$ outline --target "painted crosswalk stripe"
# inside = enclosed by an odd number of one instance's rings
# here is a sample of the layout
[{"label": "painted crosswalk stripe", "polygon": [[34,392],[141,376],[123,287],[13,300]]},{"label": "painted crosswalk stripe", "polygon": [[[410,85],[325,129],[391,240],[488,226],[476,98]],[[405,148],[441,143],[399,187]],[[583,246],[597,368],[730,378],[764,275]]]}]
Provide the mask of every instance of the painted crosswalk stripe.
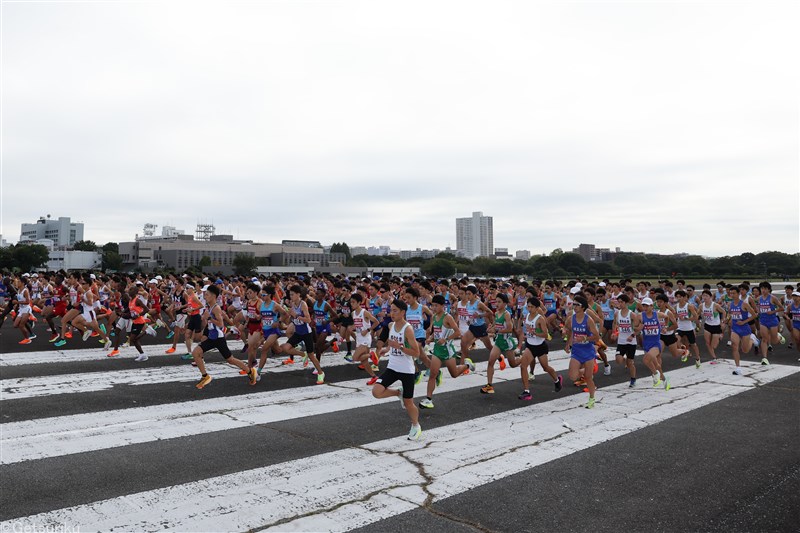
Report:
[{"label": "painted crosswalk stripe", "polygon": [[[353,409],[380,403],[372,397],[371,388],[366,385],[366,376],[356,380],[332,383],[324,387],[301,387],[236,396],[158,405],[23,421],[3,424],[0,439],[0,464],[6,464],[181,437],[275,422]],[[485,383],[486,362],[476,363],[476,373],[454,379],[447,377],[436,391],[440,394],[472,388],[477,389]],[[508,369],[494,373],[496,382],[519,379],[519,369]],[[566,358],[550,363],[558,371],[566,370],[568,363]],[[415,388],[415,397],[423,397],[426,389],[421,385]],[[537,375],[543,371],[537,366]],[[393,398],[382,402],[395,402]]]},{"label": "painted crosswalk stripe", "polygon": [[0,523],[0,530],[31,527],[44,528],[78,526],[83,530],[130,530],[153,531],[167,529],[201,531],[268,529],[279,531],[347,531],[421,506],[427,501],[437,501],[601,443],[797,372],[797,367],[746,365],[741,379],[732,380],[730,375],[699,373],[689,367],[669,372],[676,387],[669,392],[644,386],[630,390],[626,383],[602,388],[598,396],[598,406],[593,410],[584,410],[575,395],[427,431],[423,442],[408,442],[402,436],[257,469],[225,475],[48,512]]}]

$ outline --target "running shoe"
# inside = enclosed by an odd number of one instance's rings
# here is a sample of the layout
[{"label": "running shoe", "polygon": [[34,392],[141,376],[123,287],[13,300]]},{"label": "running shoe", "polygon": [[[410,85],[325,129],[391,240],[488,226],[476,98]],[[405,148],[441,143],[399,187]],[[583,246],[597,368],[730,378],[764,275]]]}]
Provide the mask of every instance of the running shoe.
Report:
[{"label": "running shoe", "polygon": [[92,329],[90,337],[93,338],[98,337],[99,335],[99,333],[93,330]]},{"label": "running shoe", "polygon": [[349,363],[352,363],[353,361],[352,355],[350,354],[348,354],[344,356],[345,361]]},{"label": "running shoe", "polygon": [[605,365],[604,370],[604,375],[607,376],[611,375],[611,364],[609,363]]},{"label": "running shoe", "polygon": [[135,358],[135,361],[138,362],[143,362],[148,360],[148,356],[145,354],[140,354],[139,356]]},{"label": "running shoe", "polygon": [[22,345],[26,345],[31,343],[32,342],[29,337],[24,339],[18,342],[18,344]]},{"label": "running shoe", "polygon": [[688,360],[688,354],[684,353],[681,358],[681,362],[686,363]]},{"label": "running shoe", "polygon": [[778,335],[780,344],[786,344],[786,339],[780,332]]},{"label": "running shoe", "polygon": [[709,364],[714,365],[719,364],[720,361],[718,359],[714,358]]},{"label": "running shoe", "polygon": [[595,404],[595,398],[589,398],[589,399],[586,405],[585,404],[585,408],[589,409],[594,408]]},{"label": "running shoe", "polygon": [[103,334],[107,334],[107,332],[105,324],[101,324],[99,325],[101,332],[102,330]]},{"label": "running shoe", "polygon": [[256,367],[251,367],[249,372],[248,375],[249,379],[249,383],[251,386],[256,384],[258,380],[258,372]]},{"label": "running shoe", "polygon": [[736,367],[731,374],[740,376],[742,375],[742,371],[740,367]]},{"label": "running shoe", "polygon": [[399,389],[400,394],[398,396],[400,403],[401,408],[406,411],[406,408],[403,388],[401,383],[401,385]]},{"label": "running shoe", "polygon": [[322,373],[318,373],[317,378],[316,384],[319,385],[324,384],[325,374],[324,372],[320,372]]},{"label": "running shoe", "polygon": [[166,327],[166,325],[160,318],[156,320],[156,327]]},{"label": "running shoe", "polygon": [[581,387],[586,386],[586,381],[582,378],[581,378],[574,382],[574,385],[577,387]]},{"label": "running shoe", "polygon": [[372,363],[372,364],[377,366],[379,362],[379,359],[375,351],[371,349],[370,354],[370,360]]},{"label": "running shoe", "polygon": [[375,384],[377,382],[378,378],[378,376],[372,376],[366,383],[367,386],[371,386]]},{"label": "running shoe", "polygon": [[419,402],[419,407],[423,409],[431,409],[435,408],[433,403],[430,399],[426,398]]},{"label": "running shoe", "polygon": [[54,343],[54,346],[57,347],[62,347],[66,345],[67,344],[66,340],[62,339]]},{"label": "running shoe", "polygon": [[370,364],[371,368],[373,371],[374,372],[378,372],[380,370],[379,366],[374,364]]},{"label": "running shoe", "polygon": [[82,339],[83,341],[87,341],[90,337],[92,335],[92,331],[88,329],[83,332]]},{"label": "running shoe", "polygon": [[148,325],[146,328],[146,334],[151,336],[155,337],[157,334],[156,330],[151,326]]},{"label": "running shoe", "polygon": [[37,335],[32,333],[31,333],[28,338],[29,340],[33,340],[37,338]]},{"label": "running shoe", "polygon": [[634,388],[636,383],[636,378],[631,378],[629,384],[629,388]]},{"label": "running shoe", "polygon": [[701,366],[701,361],[698,359],[695,360],[695,365],[698,370]]},{"label": "running shoe", "polygon": [[302,366],[304,369],[308,367],[309,362],[309,358],[307,352],[304,352],[304,354],[302,360]]},{"label": "running shoe", "polygon": [[71,331],[67,331],[64,336],[66,339],[70,339],[74,336],[73,335]]},{"label": "running shoe", "polygon": [[118,356],[120,352],[119,351],[118,349],[114,349],[106,355],[108,356],[106,357],[113,357]]},{"label": "running shoe", "polygon": [[475,366],[473,362],[470,358],[466,358],[464,362],[468,368],[468,371],[473,372],[475,372]]},{"label": "running shoe", "polygon": [[335,353],[338,353],[339,349],[338,342],[335,340],[333,340],[331,347],[332,347],[332,351]]},{"label": "running shoe", "polygon": [[56,342],[60,337],[60,335],[56,333],[52,336],[51,337],[49,340],[50,343]]},{"label": "running shoe", "polygon": [[492,385],[488,384],[480,388],[480,392],[484,394],[494,394],[494,389]]},{"label": "running shoe", "polygon": [[529,390],[528,392],[527,390],[521,393],[518,397],[518,399],[527,401],[531,401],[532,399],[532,395]]},{"label": "running shoe", "polygon": [[282,365],[289,365],[294,364],[295,360],[291,357],[286,359],[282,362]]},{"label": "running shoe", "polygon": [[773,347],[770,343],[770,345],[768,345],[768,352],[772,352],[773,351]]},{"label": "running shoe", "polygon": [[499,368],[501,371],[505,369],[507,365],[506,364],[505,357],[501,354],[499,361]]},{"label": "running shoe", "polygon": [[436,386],[437,387],[441,386],[443,379],[444,374],[443,373],[440,368],[440,370],[437,375],[435,380]]},{"label": "running shoe", "polygon": [[671,387],[671,383],[669,378],[670,377],[665,375],[664,381],[664,385],[665,391],[669,391]]},{"label": "running shoe", "polygon": [[762,363],[760,364],[765,366],[770,364],[767,358],[762,358],[761,362]]},{"label": "running shoe", "polygon": [[103,338],[99,340],[99,343],[104,346],[111,342],[110,341],[108,338]]},{"label": "running shoe", "polygon": [[166,350],[165,349],[165,354],[171,354],[175,352],[176,351],[176,347],[172,347]]},{"label": "running shoe", "polygon": [[662,381],[659,374],[655,374],[654,376],[653,374],[653,387],[655,388],[661,385],[662,383]]},{"label": "running shoe", "polygon": [[412,440],[414,441],[419,440],[422,434],[421,426],[419,425],[415,425],[417,426],[412,426],[410,431],[408,435],[408,440]]},{"label": "running shoe", "polygon": [[247,370],[240,370],[238,374],[244,376],[249,374],[249,369]]},{"label": "running shoe", "polygon": [[415,385],[419,384],[422,380],[422,373],[418,371],[416,372],[415,373]]},{"label": "running shoe", "polygon": [[33,311],[37,313],[41,313],[42,309],[35,305],[33,305],[32,308]]},{"label": "running shoe", "polygon": [[597,358],[594,363],[593,372],[593,374],[597,374],[599,367],[598,368]]},{"label": "running shoe", "polygon": [[210,383],[212,379],[210,375],[206,374],[208,375],[201,377],[201,380],[196,384],[196,388],[201,389],[203,388]]},{"label": "running shoe", "polygon": [[181,357],[182,360],[192,360],[193,358],[192,354],[190,353],[185,353],[187,354],[183,354]]},{"label": "running shoe", "polygon": [[172,338],[173,338],[175,334],[174,331],[171,331],[167,334],[166,339],[168,339],[168,340]]},{"label": "running shoe", "polygon": [[556,392],[560,392],[562,390],[563,386],[563,378],[560,374],[554,384]]}]

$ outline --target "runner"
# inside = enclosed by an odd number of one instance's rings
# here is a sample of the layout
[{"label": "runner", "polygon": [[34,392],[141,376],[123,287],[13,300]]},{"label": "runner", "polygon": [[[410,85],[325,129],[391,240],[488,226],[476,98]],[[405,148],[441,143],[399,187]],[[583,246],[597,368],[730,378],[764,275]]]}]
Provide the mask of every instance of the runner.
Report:
[{"label": "runner", "polygon": [[[405,315],[408,305],[401,300],[395,298],[390,307],[391,316],[393,321],[390,325],[388,345],[385,349],[390,357],[386,370],[381,374],[372,390],[373,396],[378,399],[394,397],[399,397],[402,405],[406,410],[412,424],[408,436],[408,440],[417,440],[423,435],[418,419],[419,411],[413,401],[416,369],[414,360],[419,356],[419,346],[414,336],[412,329],[405,320]],[[401,381],[401,389],[388,389],[396,381]]]},{"label": "runner", "polygon": [[[498,293],[496,297],[495,305],[497,310],[494,316],[494,322],[488,330],[489,334],[495,334],[495,341],[490,353],[487,368],[487,384],[479,390],[484,394],[494,394],[494,389],[492,384],[494,372],[494,363],[505,355],[508,360],[508,363],[513,369],[519,365],[515,352],[518,346],[518,340],[514,333],[514,324],[510,313],[508,309],[509,301],[509,297],[504,293]],[[501,371],[505,368],[506,364],[501,364]]]},{"label": "runner", "polygon": [[445,311],[446,301],[443,295],[437,294],[432,299],[433,315],[431,321],[431,327],[427,341],[434,342],[430,366],[430,373],[427,386],[427,397],[420,402],[419,407],[426,409],[434,409],[432,399],[435,388],[441,385],[443,377],[441,369],[442,365],[446,367],[453,378],[474,371],[475,367],[471,360],[466,359],[464,364],[460,365],[456,364],[456,350],[453,342],[461,337],[455,319]]},{"label": "runner", "polygon": [[767,358],[768,346],[771,344],[784,343],[786,339],[778,332],[779,318],[779,313],[782,313],[784,308],[779,299],[772,294],[771,283],[764,281],[759,284],[760,294],[758,298],[758,310],[760,327],[759,331],[761,340],[760,352],[762,357],[761,364],[766,365],[770,364]]},{"label": "runner", "polygon": [[741,300],[740,287],[730,285],[728,288],[728,294],[731,300],[729,306],[729,318],[731,329],[731,344],[735,367],[733,371],[733,375],[741,375],[742,373],[740,366],[740,347],[747,354],[752,347],[751,331],[750,324],[756,319],[756,312],[747,301]]},{"label": "runner", "polygon": [[[700,352],[696,340],[695,331],[695,325],[699,315],[696,308],[688,299],[688,293],[682,289],[678,289],[675,293],[677,301],[675,308],[678,325],[678,334],[681,344],[694,355],[696,368],[700,368],[701,364]],[[688,354],[685,350],[680,361],[685,362],[688,360]]]},{"label": "runner", "polygon": [[518,399],[528,401],[532,400],[529,384],[529,369],[533,375],[537,357],[543,369],[554,380],[555,392],[561,392],[563,385],[563,377],[556,374],[555,370],[549,365],[548,358],[549,349],[546,340],[549,334],[549,327],[547,321],[546,314],[542,314],[543,305],[537,297],[529,297],[526,306],[527,314],[523,320],[522,328],[524,341],[524,347],[521,359],[520,367],[523,390]]},{"label": "runner", "polygon": [[[469,356],[469,352],[472,345],[476,340],[480,340],[487,350],[491,351],[492,347],[488,334],[488,325],[486,321],[486,317],[491,317],[492,313],[489,307],[477,298],[478,290],[473,284],[466,287],[465,292],[467,299],[465,306],[468,325],[468,331],[462,336],[461,345],[461,349],[462,357],[466,360]],[[505,369],[506,365],[504,358],[501,356],[499,365],[501,371]]]},{"label": "runner", "polygon": [[661,332],[661,323],[665,318],[662,313],[656,312],[653,308],[653,301],[649,297],[642,299],[643,310],[640,317],[639,330],[642,334],[644,354],[643,361],[651,372],[653,377],[653,387],[657,387],[664,382],[664,387],[667,391],[671,388],[670,379],[663,373],[661,353],[662,349]]},{"label": "runner", "polygon": [[704,323],[704,339],[707,347],[712,358],[711,364],[716,364],[720,361],[717,360],[716,349],[719,343],[722,332],[721,324],[725,314],[725,311],[720,304],[714,301],[710,289],[704,289],[702,293],[702,302],[700,306],[700,313]]},{"label": "runner", "polygon": [[17,344],[25,345],[29,344],[37,337],[32,332],[29,325],[29,320],[33,314],[32,307],[32,301],[30,292],[23,278],[18,277],[14,279],[14,284],[16,291],[16,295],[17,313],[14,319],[13,326],[18,329],[22,335],[22,340]]},{"label": "runner", "polygon": [[232,356],[227,344],[223,329],[225,322],[223,313],[217,301],[221,291],[217,285],[211,285],[207,289],[204,297],[209,310],[208,325],[208,335],[192,352],[193,359],[201,375],[201,380],[196,384],[197,389],[202,389],[211,382],[212,378],[206,371],[203,354],[212,349],[217,349],[226,362],[237,367],[241,370],[248,372],[250,386],[257,384],[257,370],[253,368],[248,368],[247,364]]},{"label": "runner", "polygon": [[585,407],[589,409],[595,407],[595,392],[596,388],[593,379],[593,371],[597,355],[594,342],[600,337],[596,323],[585,313],[589,303],[584,296],[579,295],[572,299],[572,308],[574,312],[567,322],[567,343],[565,347],[565,352],[571,355],[569,366],[569,377],[574,381],[578,381],[582,368],[589,395],[589,399]]},{"label": "runner", "polygon": [[623,293],[617,296],[620,307],[615,316],[612,328],[612,340],[616,340],[617,344],[616,360],[619,365],[625,364],[628,370],[630,379],[629,387],[634,387],[637,379],[636,375],[635,358],[637,343],[636,332],[639,326],[641,320],[639,315],[631,310],[629,306],[630,302],[630,295]]},{"label": "runner", "polygon": [[351,301],[352,315],[354,323],[354,330],[356,337],[356,348],[352,357],[346,360],[357,363],[366,370],[370,377],[366,384],[369,386],[373,385],[377,382],[378,376],[374,373],[378,366],[378,358],[375,352],[371,351],[372,337],[372,333],[379,325],[379,323],[372,313],[366,310],[361,307],[364,299],[361,293],[356,293],[351,296]]},{"label": "runner", "polygon": [[[306,360],[310,359],[317,372],[316,385],[324,384],[325,375],[313,350],[314,342],[310,327],[312,321],[307,304],[304,300],[305,294],[305,289],[296,283],[289,288],[290,304],[287,311],[294,326],[294,331],[285,343],[281,345],[281,352],[293,356],[299,356],[303,358],[303,365],[306,366]],[[302,350],[298,347],[302,344]]]}]

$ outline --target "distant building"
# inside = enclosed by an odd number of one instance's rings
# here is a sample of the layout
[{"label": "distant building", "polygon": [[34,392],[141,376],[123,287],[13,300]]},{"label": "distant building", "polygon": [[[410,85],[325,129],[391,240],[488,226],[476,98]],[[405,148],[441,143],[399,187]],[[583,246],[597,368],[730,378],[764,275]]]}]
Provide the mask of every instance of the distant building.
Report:
[{"label": "distant building", "polygon": [[[594,244],[580,244],[578,248],[574,248],[572,252],[580,255],[584,260],[592,262],[599,261],[607,261],[611,260],[613,256],[610,248],[596,248]],[[618,247],[616,253],[618,253],[619,249]]]},{"label": "distant building", "polygon": [[429,259],[433,258],[441,252],[439,249],[427,250],[416,248],[416,250],[401,250],[399,253],[399,257],[405,260],[417,257],[425,259]]},{"label": "distant building", "polygon": [[362,246],[354,246],[349,248],[351,256],[362,255],[367,255],[368,251],[366,247]]},{"label": "distant building", "polygon": [[371,246],[367,248],[367,254],[373,256],[388,256],[390,253],[390,247],[388,246],[382,245],[377,247]]},{"label": "distant building", "polygon": [[6,247],[10,246],[8,242],[4,239],[2,238],[2,234],[0,234],[0,248]]},{"label": "distant building", "polygon": [[493,221],[492,217],[485,217],[482,212],[473,212],[470,218],[456,218],[456,233],[457,249],[460,255],[472,259],[479,257],[487,257],[491,255],[494,249],[493,244]]},{"label": "distant building", "polygon": [[75,242],[80,241],[84,239],[84,223],[73,223],[69,217],[61,217],[52,220],[48,214],[46,217],[42,216],[34,223],[25,223],[21,224],[20,238],[19,243],[30,243],[42,239],[48,239],[53,241],[56,248],[68,248],[73,246]]},{"label": "distant building", "polygon": [[102,254],[98,252],[67,250],[51,250],[49,253],[49,259],[47,263],[47,270],[49,271],[66,270],[64,271],[99,269],[102,265]]},{"label": "distant building", "polygon": [[297,247],[318,248],[322,248],[322,244],[318,241],[296,240],[282,240],[281,243],[285,246]]},{"label": "distant building", "polygon": [[529,260],[531,256],[531,254],[529,250],[517,250],[515,254],[515,258],[518,260]]}]

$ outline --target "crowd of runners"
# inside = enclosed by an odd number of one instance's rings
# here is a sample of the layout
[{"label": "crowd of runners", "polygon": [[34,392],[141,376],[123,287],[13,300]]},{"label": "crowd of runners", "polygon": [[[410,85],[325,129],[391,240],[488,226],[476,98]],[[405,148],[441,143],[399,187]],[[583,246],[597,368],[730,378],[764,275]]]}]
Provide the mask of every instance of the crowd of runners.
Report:
[{"label": "crowd of runners", "polygon": [[[558,393],[564,381],[548,363],[549,344],[555,336],[569,356],[569,379],[590,394],[586,408],[595,407],[594,375],[602,366],[604,375],[612,374],[612,362],[623,367],[633,388],[637,384],[636,351],[643,348],[643,363],[652,378],[652,386],[669,390],[672,384],[662,368],[662,356],[667,354],[700,368],[702,363],[717,364],[720,341],[731,345],[735,375],[741,375],[740,355],[754,352],[765,366],[773,344],[788,342],[800,351],[800,286],[785,285],[782,297],[773,295],[770,282],[706,285],[699,289],[681,280],[650,282],[573,280],[569,282],[471,279],[430,280],[416,276],[353,280],[342,276],[203,277],[186,274],[149,276],[84,272],[5,275],[0,283],[1,328],[8,320],[20,332],[22,345],[29,344],[44,329],[55,348],[94,338],[106,348],[108,358],[119,357],[122,344],[135,350],[139,363],[148,359],[140,343],[143,335],[164,336],[173,343],[166,351],[196,365],[201,378],[196,386],[201,390],[213,380],[204,367],[204,353],[215,349],[255,386],[265,372],[267,359],[277,357],[284,365],[312,366],[318,385],[326,382],[321,356],[330,349],[365,371],[375,398],[399,397],[411,420],[410,440],[421,436],[417,407],[413,401],[415,386],[426,380],[426,395],[418,407],[432,410],[434,393],[446,371],[454,378],[476,370],[469,353],[479,345],[489,350],[486,383],[479,392],[493,395],[494,368],[519,367],[523,388],[519,400],[532,400],[529,382],[538,361]],[[242,339],[241,359],[234,357],[227,342],[231,338]],[[614,362],[608,350],[615,346]]]}]

